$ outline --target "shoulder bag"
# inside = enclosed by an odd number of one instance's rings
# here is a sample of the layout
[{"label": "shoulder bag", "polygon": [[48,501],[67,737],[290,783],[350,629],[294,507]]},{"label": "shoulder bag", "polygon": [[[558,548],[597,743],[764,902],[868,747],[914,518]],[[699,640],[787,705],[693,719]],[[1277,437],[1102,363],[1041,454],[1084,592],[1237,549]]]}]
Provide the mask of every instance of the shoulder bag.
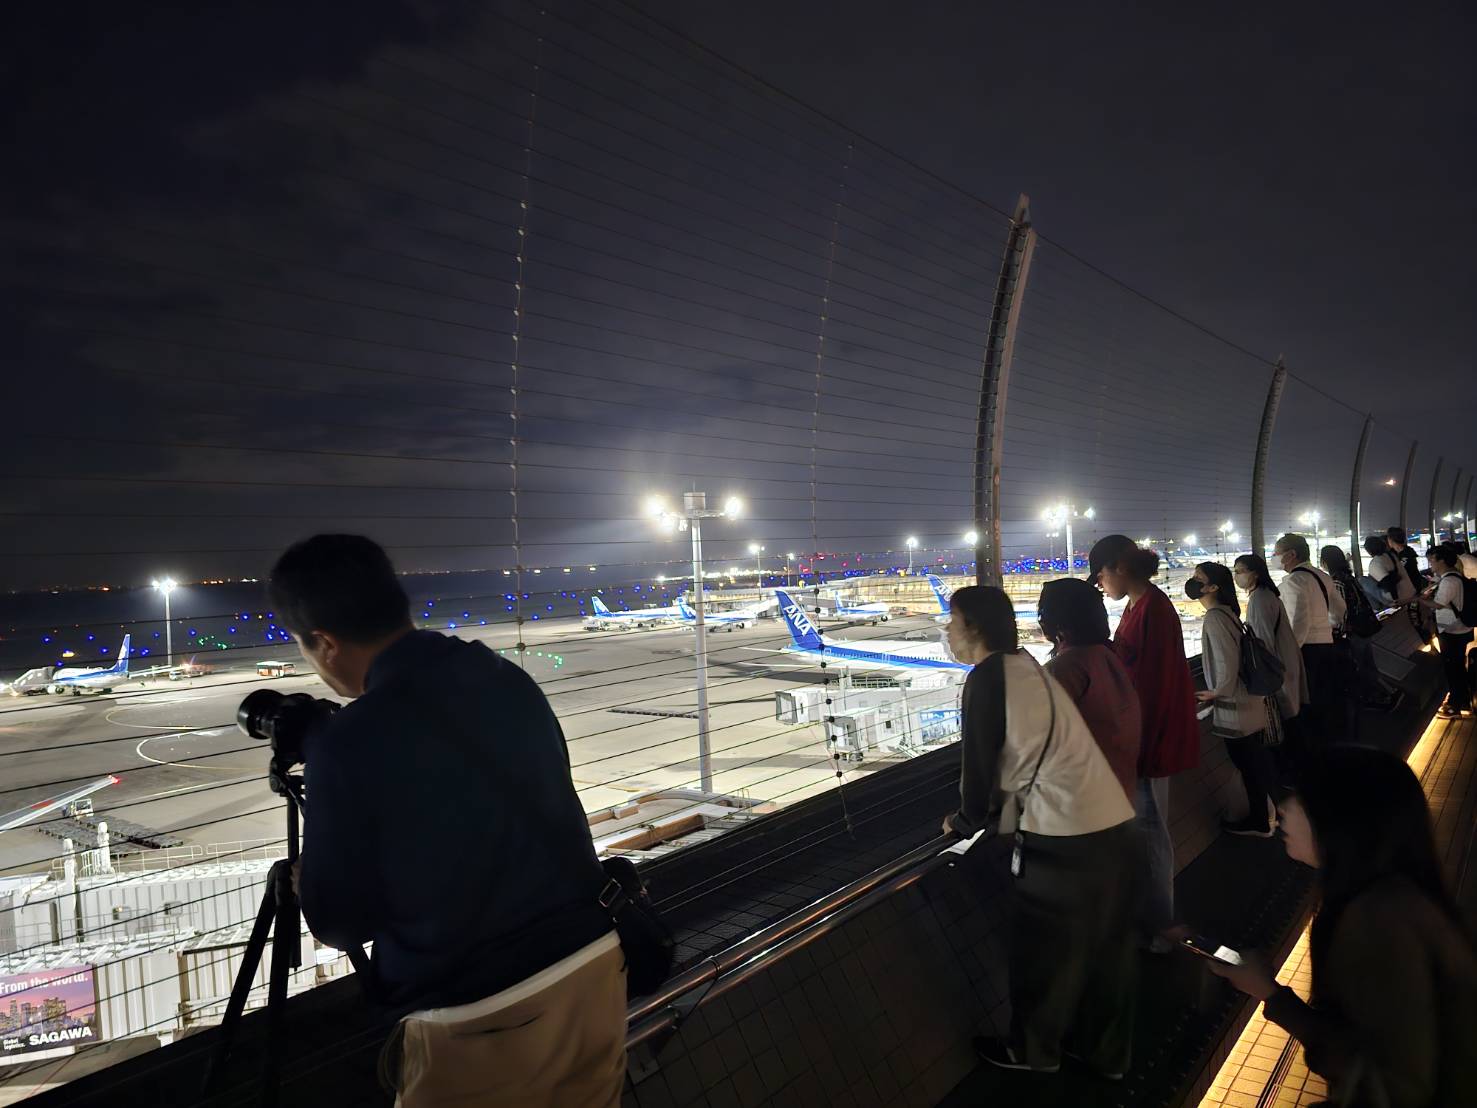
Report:
[{"label": "shoulder bag", "polygon": [[657,909],[635,864],[625,857],[613,856],[600,860],[607,879],[599,897],[600,907],[608,913],[617,931],[626,962],[628,999],[653,993],[670,975],[675,959],[675,938],[670,927]]}]

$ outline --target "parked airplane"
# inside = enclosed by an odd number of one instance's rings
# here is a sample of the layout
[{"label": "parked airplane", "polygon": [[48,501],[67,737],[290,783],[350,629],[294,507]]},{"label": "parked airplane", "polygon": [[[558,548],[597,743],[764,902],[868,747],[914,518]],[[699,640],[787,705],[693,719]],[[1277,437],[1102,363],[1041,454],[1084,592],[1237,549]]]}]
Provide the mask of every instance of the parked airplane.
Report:
[{"label": "parked airplane", "polygon": [[[704,625],[713,626],[715,630],[738,630],[751,626],[761,613],[772,606],[772,602],[767,601],[760,604],[723,611],[704,611]],[[684,596],[679,595],[677,603],[682,619],[690,625],[696,622],[696,613],[686,601]]]},{"label": "parked airplane", "polygon": [[872,625],[881,622],[885,622],[891,618],[891,611],[888,605],[879,602],[848,605],[843,603],[837,594],[835,598],[834,618],[853,624],[866,623]]},{"label": "parked airplane", "polygon": [[29,670],[22,674],[5,686],[5,691],[13,696],[32,695],[46,692],[52,678],[56,671],[56,667],[47,666]]},{"label": "parked airplane", "polygon": [[947,623],[951,615],[951,609],[949,599],[950,592],[939,577],[934,574],[927,574],[926,578],[936,598],[939,608],[939,613],[934,616],[935,622]]},{"label": "parked airplane", "polygon": [[791,635],[792,643],[780,651],[843,668],[858,669],[951,671],[961,675],[972,669],[970,665],[952,660],[948,657],[942,644],[937,642],[897,640],[867,640],[865,644],[825,638],[801,606],[783,590],[775,590],[782,616]]},{"label": "parked airplane", "polygon": [[131,635],[125,635],[119,651],[118,661],[110,667],[102,668],[69,667],[56,670],[48,680],[47,690],[52,693],[71,693],[79,696],[85,691],[105,691],[131,679],[129,671],[129,658],[131,646]]},{"label": "parked airplane", "polygon": [[611,611],[598,594],[590,597],[593,613],[585,618],[582,625],[585,630],[599,630],[648,627],[682,620],[683,616],[677,605],[618,612]]}]

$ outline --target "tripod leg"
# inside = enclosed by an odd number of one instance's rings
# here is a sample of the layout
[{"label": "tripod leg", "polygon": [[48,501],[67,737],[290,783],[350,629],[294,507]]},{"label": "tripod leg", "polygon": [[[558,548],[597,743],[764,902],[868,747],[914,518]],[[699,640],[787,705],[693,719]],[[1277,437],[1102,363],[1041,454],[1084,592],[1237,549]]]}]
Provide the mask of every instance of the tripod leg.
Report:
[{"label": "tripod leg", "polygon": [[269,1047],[263,1069],[262,1102],[264,1108],[276,1108],[280,1089],[280,1050],[285,1040],[285,1007],[290,970],[300,965],[300,919],[297,901],[291,886],[290,865],[278,863],[282,868],[275,876],[277,882],[275,923],[269,975],[267,1010],[269,1035]]},{"label": "tripod leg", "polygon": [[278,912],[278,905],[276,871],[286,863],[278,861],[273,867],[239,968],[219,1031],[219,1037],[208,1066],[201,1095],[209,1096],[214,1092],[229,1057],[238,1025],[255,978],[271,927]]}]

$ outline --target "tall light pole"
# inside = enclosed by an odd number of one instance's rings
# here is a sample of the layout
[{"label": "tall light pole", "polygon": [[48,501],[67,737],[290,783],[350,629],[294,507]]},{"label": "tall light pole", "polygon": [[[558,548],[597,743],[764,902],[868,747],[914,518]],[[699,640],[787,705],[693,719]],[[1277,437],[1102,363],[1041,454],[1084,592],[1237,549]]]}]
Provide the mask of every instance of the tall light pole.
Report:
[{"label": "tall light pole", "polygon": [[1322,515],[1314,509],[1303,514],[1300,518],[1300,522],[1306,525],[1312,525],[1314,543],[1312,553],[1314,561],[1316,562],[1320,545],[1319,523]]},{"label": "tall light pole", "polygon": [[1221,556],[1221,544],[1227,540],[1232,533],[1234,525],[1232,521],[1228,519],[1221,524],[1217,529],[1218,536],[1216,553],[1218,558]]},{"label": "tall light pole", "polygon": [[1070,574],[1074,569],[1073,546],[1073,520],[1077,518],[1095,519],[1095,509],[1090,506],[1080,512],[1071,503],[1061,502],[1043,510],[1040,518],[1057,530],[1065,529],[1067,570]]},{"label": "tall light pole", "polygon": [[177,582],[167,577],[161,580],[156,578],[151,585],[163,595],[164,602],[166,629],[166,666],[171,666],[173,662],[172,639],[172,626],[170,604],[171,593],[178,587]]},{"label": "tall light pole", "polygon": [[796,555],[792,552],[786,552],[786,558],[785,575],[787,588],[791,586],[791,565]]},{"label": "tall light pole", "polygon": [[683,503],[681,509],[669,509],[659,497],[650,497],[647,502],[647,512],[668,531],[687,530],[691,534],[692,568],[694,585],[695,649],[700,786],[703,793],[713,793],[706,658],[705,604],[704,599],[701,527],[702,519],[737,518],[742,509],[742,502],[736,497],[729,497],[721,509],[709,509],[706,504],[706,492],[690,491],[683,494]]},{"label": "tall light pole", "polygon": [[754,555],[756,559],[756,589],[762,588],[762,556],[767,547],[757,543],[750,543],[748,549],[749,553]]},{"label": "tall light pole", "polygon": [[918,539],[914,536],[909,535],[905,541],[908,553],[908,573],[910,576],[913,572],[913,563],[914,551],[918,546]]}]

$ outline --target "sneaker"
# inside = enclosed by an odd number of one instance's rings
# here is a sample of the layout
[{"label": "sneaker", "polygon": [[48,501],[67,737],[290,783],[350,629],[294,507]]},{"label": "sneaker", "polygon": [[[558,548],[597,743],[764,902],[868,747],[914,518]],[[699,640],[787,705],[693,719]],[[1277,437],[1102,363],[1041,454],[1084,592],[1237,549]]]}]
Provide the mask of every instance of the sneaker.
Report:
[{"label": "sneaker", "polygon": [[1109,1081],[1122,1081],[1125,1075],[1123,1072],[1111,1072],[1096,1069],[1081,1056],[1071,1050],[1064,1048],[1063,1053],[1069,1059],[1087,1069],[1100,1078]]},{"label": "sneaker", "polygon": [[975,1036],[973,1043],[977,1055],[986,1062],[999,1068],[1045,1074],[1055,1074],[1060,1070],[1059,1065],[1046,1068],[1034,1068],[1018,1057],[1014,1049],[1004,1039],[988,1036]]},{"label": "sneaker", "polygon": [[1248,817],[1235,821],[1222,820],[1222,829],[1225,833],[1238,836],[1250,837],[1269,838],[1275,833],[1275,825],[1265,820],[1258,822]]}]

